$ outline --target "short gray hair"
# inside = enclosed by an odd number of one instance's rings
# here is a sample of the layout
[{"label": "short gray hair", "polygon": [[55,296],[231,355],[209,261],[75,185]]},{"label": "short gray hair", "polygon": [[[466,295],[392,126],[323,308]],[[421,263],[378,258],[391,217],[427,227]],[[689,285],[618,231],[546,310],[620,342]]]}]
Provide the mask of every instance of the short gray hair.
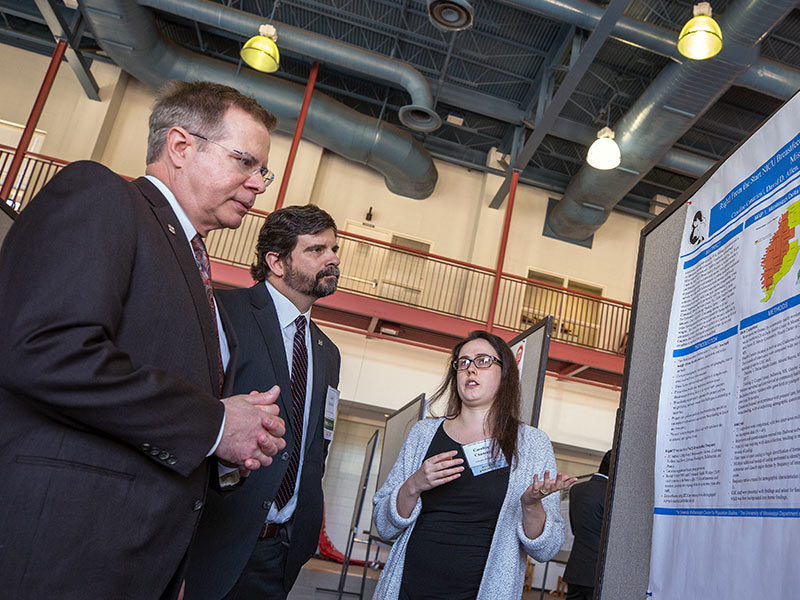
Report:
[{"label": "short gray hair", "polygon": [[261,123],[271,132],[277,127],[277,118],[261,106],[254,98],[246,96],[232,87],[210,82],[186,82],[174,80],[166,83],[159,91],[149,121],[149,131],[146,164],[150,164],[159,159],[165,146],[167,133],[171,127],[180,126],[190,132],[211,138],[224,134],[222,120],[225,113],[232,106],[239,108]]}]

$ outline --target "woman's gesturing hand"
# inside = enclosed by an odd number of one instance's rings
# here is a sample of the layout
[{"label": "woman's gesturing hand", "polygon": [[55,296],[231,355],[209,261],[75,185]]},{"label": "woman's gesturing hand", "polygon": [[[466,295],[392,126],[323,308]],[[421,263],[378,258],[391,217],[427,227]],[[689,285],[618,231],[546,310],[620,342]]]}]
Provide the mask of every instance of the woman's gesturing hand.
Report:
[{"label": "woman's gesturing hand", "polygon": [[418,494],[458,478],[464,469],[462,458],[455,458],[458,452],[454,450],[435,455],[425,460],[417,471],[409,478],[409,482],[414,493]]},{"label": "woman's gesturing hand", "polygon": [[464,459],[454,458],[458,452],[454,450],[434,455],[423,462],[419,469],[412,474],[401,487],[397,496],[397,510],[401,517],[408,518],[418,500],[421,493],[439,486],[458,478],[464,469],[462,465]]},{"label": "woman's gesturing hand", "polygon": [[536,473],[533,482],[526,490],[523,494],[520,499],[523,506],[531,506],[540,503],[543,498],[551,493],[569,488],[573,484],[577,481],[577,478],[570,478],[564,474],[558,473],[554,480],[549,478],[549,470],[545,470],[543,481],[540,482]]}]

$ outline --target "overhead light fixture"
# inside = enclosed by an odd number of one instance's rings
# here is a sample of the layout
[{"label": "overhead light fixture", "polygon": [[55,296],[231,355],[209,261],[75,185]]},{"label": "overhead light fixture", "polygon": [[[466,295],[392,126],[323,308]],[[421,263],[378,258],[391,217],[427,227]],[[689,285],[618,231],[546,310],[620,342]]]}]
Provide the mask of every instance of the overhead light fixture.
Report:
[{"label": "overhead light fixture", "polygon": [[712,57],[719,53],[723,45],[721,29],[715,20],[711,17],[712,11],[709,2],[699,2],[693,6],[693,17],[683,27],[678,38],[678,51],[687,58],[695,60],[704,60]]},{"label": "overhead light fixture", "polygon": [[587,156],[587,161],[589,165],[599,170],[609,170],[618,167],[621,161],[620,149],[614,139],[615,135],[613,130],[609,127],[604,127],[597,133],[597,138],[590,147]]},{"label": "overhead light fixture", "polygon": [[436,27],[445,31],[460,31],[466,29],[471,28],[473,24],[473,9],[469,2],[465,0],[427,0],[427,8],[429,19]]},{"label": "overhead light fixture", "polygon": [[277,37],[277,33],[274,26],[268,24],[264,24],[259,27],[259,35],[253,37],[248,40],[242,48],[240,55],[242,59],[246,64],[255,69],[262,72],[271,73],[277,71],[279,67],[279,51],[276,43]]}]

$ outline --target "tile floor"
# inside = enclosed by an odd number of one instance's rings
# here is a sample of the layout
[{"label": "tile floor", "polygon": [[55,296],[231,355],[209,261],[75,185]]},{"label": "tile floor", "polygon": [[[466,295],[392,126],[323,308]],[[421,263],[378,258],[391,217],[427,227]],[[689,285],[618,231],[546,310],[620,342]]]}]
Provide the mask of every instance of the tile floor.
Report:
[{"label": "tile floor", "polygon": [[[337,589],[342,566],[337,563],[313,558],[303,569],[297,582],[287,600],[335,600],[339,595],[334,591],[326,591],[319,588]],[[363,567],[350,567],[345,589],[349,591],[356,591],[360,589]],[[364,600],[371,600],[379,575],[378,571],[368,569],[364,596]],[[522,600],[540,600],[541,590],[536,589],[522,593]],[[562,597],[551,595],[547,590],[544,594],[544,600],[557,600]],[[358,596],[344,593],[343,600],[354,600]]]}]

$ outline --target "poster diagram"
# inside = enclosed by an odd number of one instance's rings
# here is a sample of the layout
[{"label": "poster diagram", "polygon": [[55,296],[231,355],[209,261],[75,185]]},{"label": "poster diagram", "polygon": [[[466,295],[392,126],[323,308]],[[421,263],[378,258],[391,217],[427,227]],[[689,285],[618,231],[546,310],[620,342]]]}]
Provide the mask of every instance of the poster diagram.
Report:
[{"label": "poster diagram", "polygon": [[[799,103],[796,97],[732,156],[692,198],[687,211],[669,327],[659,403],[655,469],[655,501],[649,596],[655,599],[725,597],[782,597],[786,578],[800,586],[797,569],[786,567],[784,580],[771,581],[773,596],[764,588],[764,577],[754,577],[753,556],[772,569],[800,552],[800,398],[797,388],[800,364],[800,134]],[[718,562],[721,552],[726,556],[725,577],[709,577]],[[746,552],[730,556],[732,547],[747,548]]]}]

